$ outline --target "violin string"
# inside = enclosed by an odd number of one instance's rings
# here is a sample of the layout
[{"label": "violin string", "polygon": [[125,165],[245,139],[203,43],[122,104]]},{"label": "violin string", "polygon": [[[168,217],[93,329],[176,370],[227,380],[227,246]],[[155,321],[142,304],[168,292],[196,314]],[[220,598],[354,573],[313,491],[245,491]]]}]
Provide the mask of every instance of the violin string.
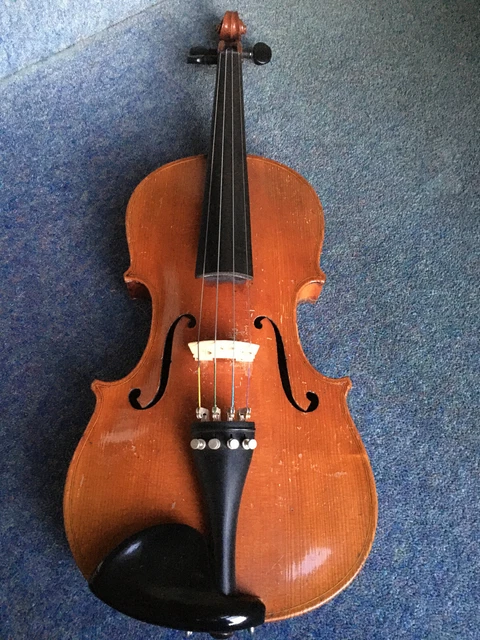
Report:
[{"label": "violin string", "polygon": [[208,192],[206,229],[205,234],[203,263],[201,285],[199,316],[197,338],[197,352],[198,406],[199,410],[202,406],[201,381],[201,372],[200,349],[201,331],[203,315],[203,311],[205,284],[206,263],[207,251],[207,245],[210,217],[212,190],[213,174],[215,153],[216,141],[216,134],[218,114],[218,103],[221,67],[220,60],[217,69],[216,87],[214,103],[213,126],[213,130],[211,147],[210,168],[209,185]]},{"label": "violin string", "polygon": [[231,385],[231,411],[234,415],[235,407],[235,358],[236,336],[236,312],[235,289],[235,196],[234,159],[235,155],[234,136],[234,85],[233,81],[234,73],[234,54],[232,49],[230,58],[231,60],[231,117],[232,135],[231,166],[232,188],[232,308],[233,330],[233,347],[231,367],[232,380]]},{"label": "violin string", "polygon": [[[221,245],[222,210],[223,198],[223,185],[224,163],[225,137],[226,94],[226,78],[227,66],[225,59],[224,68],[223,105],[222,140],[221,151],[220,183],[219,206],[218,237],[217,250],[216,296],[215,309],[214,345],[213,354],[214,371],[213,408],[215,412],[218,411],[217,400],[217,346],[218,324],[219,296],[220,259]],[[220,52],[219,59],[223,56]]]},{"label": "violin string", "polygon": [[[240,116],[241,137],[242,173],[244,216],[245,244],[246,268],[246,274],[250,274],[250,264],[248,246],[247,201],[248,197],[245,170],[246,164],[245,132],[243,107],[244,103],[242,75],[242,63],[239,57],[240,61],[238,79],[239,77],[239,91],[241,111]],[[250,292],[251,280],[247,280],[246,284],[247,326],[247,342],[251,344],[251,326],[252,314]],[[247,380],[246,389],[245,408],[249,407],[250,386],[252,370],[252,364],[250,361],[247,366]]]}]

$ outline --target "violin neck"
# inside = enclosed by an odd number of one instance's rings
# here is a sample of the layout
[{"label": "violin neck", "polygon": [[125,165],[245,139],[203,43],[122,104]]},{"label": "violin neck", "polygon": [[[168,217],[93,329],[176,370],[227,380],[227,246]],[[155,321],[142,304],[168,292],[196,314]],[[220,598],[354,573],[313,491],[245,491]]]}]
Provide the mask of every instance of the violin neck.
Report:
[{"label": "violin neck", "polygon": [[215,280],[241,282],[253,278],[248,184],[244,117],[242,66],[242,54],[233,48],[227,47],[218,53],[217,73],[210,148],[208,156],[204,199],[196,266],[196,276]]}]

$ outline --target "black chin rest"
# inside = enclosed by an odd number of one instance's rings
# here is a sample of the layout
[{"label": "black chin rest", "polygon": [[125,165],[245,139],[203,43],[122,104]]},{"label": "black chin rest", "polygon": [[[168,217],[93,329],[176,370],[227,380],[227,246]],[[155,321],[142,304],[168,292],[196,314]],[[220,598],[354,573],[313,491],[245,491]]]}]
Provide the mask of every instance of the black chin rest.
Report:
[{"label": "black chin rest", "polygon": [[207,632],[217,637],[227,637],[233,632],[263,624],[265,617],[265,605],[257,598],[246,594],[224,595],[217,590],[213,582],[213,570],[210,564],[209,553],[205,539],[197,530],[183,524],[162,524],[143,530],[124,541],[100,563],[89,581],[90,590],[106,604],[127,615],[145,622],[174,629]]}]

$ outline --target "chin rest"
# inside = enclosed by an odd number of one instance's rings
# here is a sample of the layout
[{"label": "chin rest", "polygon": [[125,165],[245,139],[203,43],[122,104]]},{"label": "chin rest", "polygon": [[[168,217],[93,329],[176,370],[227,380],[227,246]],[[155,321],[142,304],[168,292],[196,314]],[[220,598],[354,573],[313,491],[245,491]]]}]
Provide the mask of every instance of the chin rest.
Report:
[{"label": "chin rest", "polygon": [[99,564],[89,581],[90,590],[106,604],[127,615],[148,623],[176,629],[211,633],[215,637],[229,637],[233,632],[263,624],[265,617],[265,606],[258,598],[244,594],[225,595],[216,588],[214,582],[214,572],[210,563],[210,554],[205,539],[195,528],[181,524],[162,524],[145,529],[124,541]]}]

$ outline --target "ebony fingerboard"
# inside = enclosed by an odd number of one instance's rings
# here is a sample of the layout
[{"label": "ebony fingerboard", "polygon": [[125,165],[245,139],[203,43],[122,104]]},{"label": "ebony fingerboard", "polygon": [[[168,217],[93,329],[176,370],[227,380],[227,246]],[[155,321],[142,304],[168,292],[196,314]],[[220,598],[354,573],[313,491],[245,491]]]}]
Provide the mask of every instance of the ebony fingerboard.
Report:
[{"label": "ebony fingerboard", "polygon": [[249,203],[245,137],[241,54],[232,49],[228,48],[219,53],[212,126],[211,143],[208,157],[204,200],[196,266],[196,276],[212,279],[240,281],[253,278]]}]

